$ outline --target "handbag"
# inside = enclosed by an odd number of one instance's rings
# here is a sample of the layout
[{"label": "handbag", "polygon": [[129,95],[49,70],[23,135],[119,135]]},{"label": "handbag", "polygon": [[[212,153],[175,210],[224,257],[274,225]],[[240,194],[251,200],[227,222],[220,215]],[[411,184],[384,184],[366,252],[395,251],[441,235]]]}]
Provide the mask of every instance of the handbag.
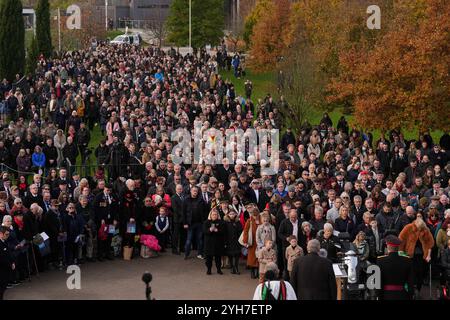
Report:
[{"label": "handbag", "polygon": [[133,247],[124,246],[123,249],[123,259],[127,261],[130,261],[133,254]]},{"label": "handbag", "polygon": [[142,245],[141,248],[140,252],[140,256],[143,258],[150,258],[151,256],[150,248],[144,245]]},{"label": "handbag", "polygon": [[[248,234],[248,243],[247,241],[248,246],[251,246],[253,244],[252,233],[252,223],[250,220],[250,226]],[[243,246],[245,245],[243,241],[244,237],[244,231],[243,231],[240,236],[238,240],[239,244]]]}]

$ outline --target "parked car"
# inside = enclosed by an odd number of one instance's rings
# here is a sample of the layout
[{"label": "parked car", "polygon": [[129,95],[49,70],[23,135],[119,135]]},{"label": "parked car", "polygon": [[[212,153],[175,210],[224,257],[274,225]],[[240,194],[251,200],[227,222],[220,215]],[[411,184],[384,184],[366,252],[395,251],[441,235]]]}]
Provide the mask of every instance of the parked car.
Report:
[{"label": "parked car", "polygon": [[142,37],[138,34],[124,34],[116,37],[109,43],[114,44],[125,44],[140,45],[142,42]]}]

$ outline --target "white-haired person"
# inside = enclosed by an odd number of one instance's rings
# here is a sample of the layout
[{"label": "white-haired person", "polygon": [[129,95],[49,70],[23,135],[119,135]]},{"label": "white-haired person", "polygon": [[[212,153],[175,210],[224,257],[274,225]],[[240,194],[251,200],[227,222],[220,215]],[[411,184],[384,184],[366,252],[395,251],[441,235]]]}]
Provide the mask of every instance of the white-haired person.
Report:
[{"label": "white-haired person", "polygon": [[297,296],[297,300],[336,300],[337,296],[337,287],[335,275],[333,270],[332,263],[329,259],[319,256],[321,245],[317,239],[309,240],[307,247],[308,254],[295,260],[292,271],[290,282]]},{"label": "white-haired person", "polygon": [[36,203],[32,203],[30,207],[28,212],[23,215],[23,235],[26,241],[33,243],[30,247],[29,258],[35,256],[36,264],[30,263],[32,267],[33,273],[37,271],[42,272],[45,268],[45,259],[40,253],[39,246],[35,243],[33,241],[43,228],[44,224],[44,220],[43,209]]},{"label": "white-haired person", "polygon": [[402,242],[400,246],[399,250],[404,252],[412,259],[415,281],[415,285],[417,290],[416,294],[420,296],[420,292],[423,282],[424,276],[426,269],[426,265],[430,263],[432,249],[435,244],[434,238],[423,219],[418,215],[415,221],[407,225],[400,233],[399,238]]},{"label": "white-haired person", "polygon": [[332,262],[336,262],[337,260],[337,253],[341,251],[341,245],[340,241],[338,237],[334,235],[334,229],[331,223],[325,223],[323,231],[319,232],[317,239],[320,243],[320,247],[326,250],[327,252],[327,256]]},{"label": "white-haired person", "polygon": [[7,246],[12,259],[16,266],[15,270],[11,273],[11,277],[9,283],[9,287],[12,286],[19,285],[21,281],[20,280],[21,276],[19,272],[19,268],[22,272],[24,265],[19,265],[19,262],[23,262],[23,259],[20,259],[21,254],[24,245],[20,243],[20,233],[14,225],[12,216],[8,215],[4,215],[1,226],[8,228],[9,232],[9,236],[5,242]]},{"label": "white-haired person", "polygon": [[277,280],[279,272],[277,264],[273,262],[266,263],[265,274],[265,281],[259,284],[256,288],[253,296],[253,300],[298,300],[294,290],[292,286],[289,282],[282,280]]}]

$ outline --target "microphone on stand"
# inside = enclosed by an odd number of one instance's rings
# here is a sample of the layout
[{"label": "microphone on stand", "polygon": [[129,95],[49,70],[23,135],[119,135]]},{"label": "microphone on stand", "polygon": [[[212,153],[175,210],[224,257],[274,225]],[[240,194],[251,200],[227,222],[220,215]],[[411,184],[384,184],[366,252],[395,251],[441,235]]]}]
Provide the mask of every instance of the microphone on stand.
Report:
[{"label": "microphone on stand", "polygon": [[146,290],[145,292],[146,296],[146,300],[153,300],[155,299],[151,299],[151,296],[152,290],[149,284],[152,280],[152,274],[147,271],[143,274],[142,279],[142,280],[146,285]]}]

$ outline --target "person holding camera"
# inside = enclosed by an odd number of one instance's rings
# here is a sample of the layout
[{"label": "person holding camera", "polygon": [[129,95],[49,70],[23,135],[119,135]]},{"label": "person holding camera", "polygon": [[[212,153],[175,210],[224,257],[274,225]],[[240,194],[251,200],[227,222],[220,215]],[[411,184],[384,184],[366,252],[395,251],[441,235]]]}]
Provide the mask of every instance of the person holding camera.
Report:
[{"label": "person holding camera", "polygon": [[214,257],[214,259],[218,274],[224,274],[221,270],[221,258],[224,254],[225,242],[225,226],[222,220],[221,220],[217,209],[212,209],[209,215],[207,220],[203,223],[204,243],[204,253],[206,258],[207,274],[211,276],[212,262]]}]

